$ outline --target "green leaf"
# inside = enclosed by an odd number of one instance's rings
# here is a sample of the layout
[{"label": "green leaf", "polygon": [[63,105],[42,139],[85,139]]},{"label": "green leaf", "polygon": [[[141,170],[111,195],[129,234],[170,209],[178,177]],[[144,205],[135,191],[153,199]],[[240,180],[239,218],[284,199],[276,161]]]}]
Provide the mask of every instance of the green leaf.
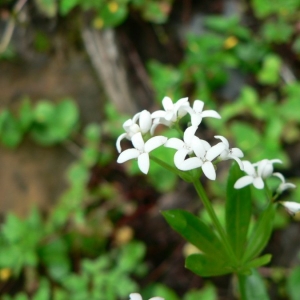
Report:
[{"label": "green leaf", "polygon": [[187,268],[196,274],[203,277],[217,276],[227,274],[233,272],[233,270],[228,262],[224,261],[223,261],[216,256],[214,257],[210,257],[206,255],[202,254],[192,254],[186,258],[185,265],[186,269]]},{"label": "green leaf", "polygon": [[78,109],[73,100],[67,98],[62,101],[55,106],[55,105],[48,101],[39,102],[35,110],[35,119],[36,121],[32,129],[32,137],[39,143],[43,145],[52,145],[63,141],[69,137],[76,127],[79,117]]},{"label": "green leaf", "polygon": [[254,228],[249,239],[248,245],[245,252],[243,257],[243,261],[248,261],[256,257],[264,248],[268,242],[270,238],[272,232],[273,224],[274,216],[275,218],[276,205],[271,203],[265,211],[261,215],[259,219],[256,223]]},{"label": "green leaf", "polygon": [[292,270],[287,279],[287,291],[289,295],[289,299],[293,300],[297,300],[299,299],[300,291],[300,284],[299,286],[300,278],[300,267],[298,266]]},{"label": "green leaf", "polygon": [[71,266],[69,258],[68,249],[65,241],[60,238],[50,240],[52,241],[42,247],[39,252],[41,259],[46,266],[50,275],[53,280],[61,281],[70,272]]},{"label": "green leaf", "polygon": [[222,261],[222,257],[224,259],[226,251],[224,249],[223,245],[210,227],[209,227],[197,217],[190,213],[186,211],[180,210],[170,210],[162,212],[164,217],[171,227],[181,235],[188,241],[209,256],[219,257],[219,260]]},{"label": "green leaf", "polygon": [[22,129],[18,121],[8,110],[3,110],[0,116],[0,137],[2,142],[6,147],[11,148],[15,148],[21,143],[23,136],[23,134]]},{"label": "green leaf", "polygon": [[198,299],[205,300],[216,300],[218,299],[217,290],[215,286],[210,283],[206,283],[204,287],[199,290],[194,291],[192,290],[188,292],[188,293],[184,295],[184,300],[200,300]]},{"label": "green leaf", "polygon": [[25,98],[22,103],[20,107],[19,114],[19,121],[20,127],[24,133],[29,129],[33,121],[34,117],[33,109],[29,100],[30,99]]},{"label": "green leaf", "polygon": [[99,29],[103,27],[114,27],[122,23],[126,18],[128,14],[128,10],[126,5],[118,3],[114,1],[111,1],[106,4],[98,11],[98,15],[94,21],[94,26]]},{"label": "green leaf", "polygon": [[256,269],[251,269],[252,273],[250,276],[246,276],[246,283],[245,281],[246,287],[246,291],[247,299],[251,299],[268,300],[269,298],[266,288],[266,286],[261,276]]},{"label": "green leaf", "polygon": [[272,85],[277,84],[280,78],[281,59],[276,55],[272,54],[268,54],[264,59],[263,66],[261,70],[258,74],[258,81],[263,84]]},{"label": "green leaf", "polygon": [[245,269],[249,268],[249,269],[253,268],[257,268],[264,265],[268,264],[271,260],[272,256],[271,254],[266,254],[262,256],[251,261],[244,266]]},{"label": "green leaf", "polygon": [[248,230],[250,222],[252,211],[252,206],[250,189],[249,185],[241,189],[235,189],[234,186],[235,182],[244,175],[244,172],[240,170],[238,163],[234,163],[230,170],[227,186],[227,194],[225,210],[226,218],[226,229],[228,237],[233,249],[236,254],[238,258],[241,258],[244,252],[246,244]]},{"label": "green leaf", "polygon": [[264,40],[270,43],[277,43],[277,44],[289,42],[294,31],[293,26],[285,22],[285,21],[281,19],[277,19],[275,20],[269,20],[264,24],[263,25],[261,30]]}]

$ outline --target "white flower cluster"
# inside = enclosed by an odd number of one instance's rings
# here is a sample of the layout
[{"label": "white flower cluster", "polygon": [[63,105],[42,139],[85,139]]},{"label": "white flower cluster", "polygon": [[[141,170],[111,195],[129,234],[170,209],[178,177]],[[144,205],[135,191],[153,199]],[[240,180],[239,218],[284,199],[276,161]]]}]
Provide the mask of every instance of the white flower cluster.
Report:
[{"label": "white flower cluster", "polygon": [[[150,163],[149,153],[153,150],[161,146],[172,148],[177,150],[174,156],[174,164],[179,170],[186,171],[201,167],[207,178],[215,181],[216,175],[215,168],[213,162],[217,157],[221,160],[234,159],[237,161],[241,169],[243,169],[243,165],[240,159],[243,155],[242,151],[237,148],[229,149],[229,144],[226,138],[222,136],[214,136],[221,141],[212,147],[207,141],[198,138],[195,134],[203,118],[207,117],[218,118],[222,117],[214,110],[203,110],[204,102],[199,100],[194,101],[193,107],[191,107],[188,98],[183,98],[174,103],[169,97],[165,97],[162,101],[164,110],[159,110],[152,113],[145,110],[137,114],[131,119],[127,120],[123,125],[125,132],[119,136],[116,143],[117,149],[120,154],[117,160],[118,163],[122,163],[131,159],[137,159],[139,168],[143,173],[148,174]],[[185,114],[189,114],[191,119],[191,126],[187,128],[184,132],[182,140],[177,138],[168,138],[160,135],[154,136],[155,129],[160,124],[170,127],[179,121]],[[124,138],[131,140],[133,147],[122,152],[121,143]],[[144,140],[149,134],[153,136],[146,140]]]},{"label": "white flower cluster", "polygon": [[[129,299],[132,300],[142,300],[142,298],[140,294],[136,293],[132,293],[129,295]],[[164,300],[164,298],[160,297],[154,297],[152,298],[148,299],[150,300]]]},{"label": "white flower cluster", "polygon": [[[214,181],[216,176],[214,160],[218,158],[220,160],[234,159],[242,170],[247,174],[236,181],[234,188],[239,189],[251,184],[258,189],[264,189],[264,180],[271,176],[275,176],[279,178],[281,182],[277,190],[278,195],[288,188],[294,188],[295,184],[286,183],[284,176],[280,173],[274,172],[273,164],[282,162],[278,159],[265,159],[253,164],[248,161],[239,160],[244,156],[242,151],[238,148],[230,148],[228,141],[225,137],[217,135],[214,137],[221,141],[213,146],[206,141],[195,135],[203,118],[207,117],[218,118],[222,118],[215,110],[203,110],[204,106],[204,102],[200,100],[195,100],[192,108],[187,98],[180,99],[174,104],[169,97],[165,97],[162,101],[164,110],[159,110],[152,113],[146,110],[136,114],[133,118],[126,121],[123,125],[125,132],[118,137],[116,145],[117,149],[120,154],[117,160],[118,163],[122,163],[131,159],[137,159],[139,168],[143,173],[147,174],[150,166],[150,160],[149,153],[153,150],[161,146],[172,148],[176,150],[174,157],[174,164],[179,170],[184,171],[201,168],[206,177]],[[160,124],[170,127],[176,124],[186,114],[190,114],[190,126],[184,131],[182,139],[174,138],[168,138],[162,135],[154,136],[155,129]],[[121,141],[125,138],[132,141],[133,147],[122,152],[121,145]],[[296,209],[300,210],[300,206],[293,204],[288,207],[288,202],[281,202],[288,209],[295,211]]]}]

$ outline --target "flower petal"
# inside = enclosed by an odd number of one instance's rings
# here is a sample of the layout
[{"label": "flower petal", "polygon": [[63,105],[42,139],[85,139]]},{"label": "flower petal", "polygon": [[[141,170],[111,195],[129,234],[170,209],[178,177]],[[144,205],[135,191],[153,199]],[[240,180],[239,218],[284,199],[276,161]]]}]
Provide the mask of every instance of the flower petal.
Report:
[{"label": "flower petal", "polygon": [[213,146],[207,151],[206,156],[205,156],[207,160],[211,161],[221,154],[225,149],[227,147],[223,144],[225,143],[220,142],[222,143],[219,143]]},{"label": "flower petal", "polygon": [[244,157],[244,155],[242,151],[238,148],[232,148],[231,151],[231,155],[236,157],[240,158]]},{"label": "flower petal", "polygon": [[160,297],[153,297],[148,300],[166,300],[164,298]]},{"label": "flower petal", "polygon": [[130,149],[128,149],[122,152],[119,156],[117,160],[118,163],[122,163],[131,159],[137,158],[140,154],[140,151],[136,149],[132,148]]},{"label": "flower petal", "polygon": [[140,114],[139,118],[139,122],[141,131],[143,134],[149,131],[152,125],[152,120],[150,112],[146,110],[143,110]]},{"label": "flower petal", "polygon": [[191,116],[191,122],[193,126],[199,126],[202,120],[202,116],[200,114],[192,113]]},{"label": "flower petal", "polygon": [[278,203],[282,204],[291,214],[295,214],[300,211],[300,203],[296,202],[288,201],[282,201]]},{"label": "flower petal", "polygon": [[147,174],[149,170],[150,164],[149,154],[147,153],[143,153],[139,155],[138,160],[138,165],[141,171],[145,174]]},{"label": "flower petal", "polygon": [[142,300],[142,298],[140,294],[136,293],[132,293],[129,295],[130,299],[131,300]]},{"label": "flower petal", "polygon": [[141,132],[137,132],[139,133],[134,134],[131,139],[133,146],[137,149],[141,151],[144,151],[144,140],[143,140]]},{"label": "flower petal", "polygon": [[166,97],[163,98],[162,102],[163,108],[164,106],[165,111],[172,110],[173,110],[174,106],[173,102],[172,102],[171,98],[170,98],[166,96]]},{"label": "flower petal", "polygon": [[283,183],[285,183],[285,179],[283,175],[281,173],[277,172],[276,172],[271,175],[278,177],[282,182]]},{"label": "flower petal", "polygon": [[172,148],[178,150],[183,148],[185,144],[183,141],[177,138],[172,138],[168,139],[164,145],[165,147]]},{"label": "flower petal", "polygon": [[200,100],[195,100],[193,105],[193,109],[196,113],[201,114],[203,110],[204,104],[204,102]]},{"label": "flower petal", "polygon": [[214,166],[211,162],[207,161],[202,165],[203,174],[204,173],[207,178],[211,180],[215,180],[216,178],[216,172]]},{"label": "flower petal", "polygon": [[122,133],[124,134],[121,134],[118,138],[116,142],[116,147],[119,153],[122,151],[121,148],[121,140],[125,138],[127,134],[126,133]]},{"label": "flower petal", "polygon": [[187,154],[188,154],[188,150],[183,148],[179,150],[175,153],[174,158],[174,163],[177,168],[182,164],[185,159]]},{"label": "flower petal", "polygon": [[163,145],[167,140],[167,138],[163,136],[156,136],[151,138],[145,143],[144,150],[144,151],[148,153],[157,148]]},{"label": "flower petal", "polygon": [[235,182],[234,187],[235,189],[239,189],[244,187],[253,183],[254,178],[251,176],[247,175],[245,176],[244,176],[240,178]]},{"label": "flower petal", "polygon": [[296,187],[296,185],[291,183],[283,183],[279,185],[278,192],[281,193],[287,189],[294,188]]},{"label": "flower petal", "polygon": [[215,138],[220,139],[227,149],[229,149],[229,144],[228,140],[224,137],[219,135],[214,136]]},{"label": "flower petal", "polygon": [[191,147],[198,158],[204,158],[206,152],[205,148],[205,144],[204,144],[202,139],[201,141],[198,137],[194,137],[191,144]]},{"label": "flower petal", "polygon": [[243,161],[242,162],[244,167],[244,171],[249,175],[253,177],[255,175],[256,175],[255,169],[253,165],[252,163],[251,165],[251,162],[245,160]]},{"label": "flower petal", "polygon": [[186,144],[190,146],[195,135],[195,133],[198,127],[196,126],[191,126],[187,128],[184,133],[183,139]]},{"label": "flower petal", "polygon": [[179,170],[185,171],[195,169],[201,167],[203,165],[203,161],[197,157],[192,157],[183,161],[178,167]]},{"label": "flower petal", "polygon": [[231,156],[231,158],[235,160],[238,164],[240,168],[240,170],[244,171],[244,166],[242,162],[239,158],[235,156]]},{"label": "flower petal", "polygon": [[258,178],[254,178],[253,183],[254,187],[258,189],[263,189],[264,187],[264,182],[262,178],[260,177],[256,177]]},{"label": "flower petal", "polygon": [[212,110],[205,110],[207,111],[203,111],[201,114],[202,118],[207,117],[215,118],[220,119],[221,119],[221,116],[216,111]]},{"label": "flower petal", "polygon": [[162,110],[157,110],[159,111],[156,111],[151,114],[151,118],[153,119],[160,118],[164,118],[164,117],[166,113],[166,112]]}]

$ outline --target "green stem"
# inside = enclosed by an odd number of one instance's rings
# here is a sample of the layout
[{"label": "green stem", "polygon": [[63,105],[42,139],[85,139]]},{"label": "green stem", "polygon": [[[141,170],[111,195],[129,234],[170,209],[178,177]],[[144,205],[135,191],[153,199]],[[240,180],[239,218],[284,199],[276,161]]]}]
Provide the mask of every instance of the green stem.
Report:
[{"label": "green stem", "polygon": [[189,173],[181,171],[172,166],[158,158],[152,155],[150,155],[150,159],[158,164],[171,172],[176,174],[181,177],[181,178],[187,182],[192,182],[192,178]]},{"label": "green stem", "polygon": [[199,180],[195,179],[193,182],[195,188],[203,204],[215,226],[216,229],[229,255],[236,261],[236,257],[229,243],[226,233],[221,224],[208,198],[202,185]]},{"label": "green stem", "polygon": [[238,274],[237,274],[239,286],[239,290],[240,298],[242,300],[247,300],[246,285],[246,277],[247,277],[246,275]]}]

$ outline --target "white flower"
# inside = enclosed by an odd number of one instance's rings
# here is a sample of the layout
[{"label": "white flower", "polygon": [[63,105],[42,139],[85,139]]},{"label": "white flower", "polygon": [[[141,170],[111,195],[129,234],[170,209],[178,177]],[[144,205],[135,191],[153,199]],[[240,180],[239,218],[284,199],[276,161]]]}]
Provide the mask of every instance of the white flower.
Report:
[{"label": "white flower", "polygon": [[178,100],[175,104],[172,102],[171,98],[167,97],[165,97],[162,101],[163,108],[166,110],[162,111],[164,110],[159,110],[155,112],[152,113],[151,117],[154,119],[165,119],[166,121],[170,121],[175,122],[179,116],[180,117],[181,117],[187,112],[182,108],[189,107],[189,105],[188,98],[182,98]]},{"label": "white flower", "polygon": [[248,161],[242,161],[242,162],[244,166],[244,170],[247,174],[248,175],[242,177],[235,182],[234,188],[239,189],[244,187],[250,184],[253,184],[255,188],[259,189],[263,189],[264,187],[264,183],[263,179],[267,178],[271,176],[273,172],[273,163],[281,163],[281,160],[277,159],[270,160],[266,159],[263,160],[256,163],[252,164]]},{"label": "white flower", "polygon": [[150,165],[149,152],[159,147],[164,144],[167,140],[167,138],[163,136],[157,136],[149,139],[148,141],[144,142],[141,132],[137,132],[139,133],[134,134],[131,139],[134,148],[128,149],[122,152],[119,156],[117,160],[118,163],[122,163],[131,159],[137,158],[138,160],[138,165],[141,171],[145,174],[147,174],[149,170]]},{"label": "white flower", "polygon": [[[215,169],[212,163],[206,158],[206,154],[211,147],[207,141],[202,140],[195,136],[195,133],[197,129],[197,126],[190,126],[185,130],[184,134],[183,141],[177,138],[171,138],[165,143],[165,147],[175,148],[177,151],[174,156],[174,163],[177,168],[183,171],[191,170],[197,168],[202,167],[203,172],[209,179],[214,180],[216,177]],[[195,154],[196,156],[185,159],[187,155],[192,155]]]},{"label": "white flower", "polygon": [[283,201],[279,202],[281,204],[293,215],[299,212],[300,210],[300,203],[289,201]]},{"label": "white flower", "polygon": [[[116,144],[117,149],[120,154],[121,151],[121,140],[125,138],[126,138],[131,141],[132,136],[138,132],[140,132],[143,134],[147,133],[150,129],[152,125],[152,120],[150,112],[146,110],[144,110],[141,112],[136,114],[132,119],[128,119],[128,120],[124,122],[123,127],[125,131],[125,133],[121,134],[118,138]],[[139,120],[139,125],[135,123]]]},{"label": "white flower", "polygon": [[191,122],[193,126],[199,126],[199,125],[204,117],[210,117],[219,119],[222,117],[217,112],[213,110],[209,110],[203,111],[204,103],[203,101],[199,100],[195,100],[193,106],[193,108],[187,108],[187,110],[191,117]]},{"label": "white flower", "polygon": [[[136,293],[131,293],[129,296],[130,300],[142,300],[142,298],[140,294]],[[152,298],[148,299],[150,300],[164,300],[164,298],[160,297],[154,297]]]},{"label": "white flower", "polygon": [[241,170],[244,170],[244,167],[242,162],[241,162],[240,158],[244,156],[242,151],[239,148],[235,148],[229,149],[229,145],[228,141],[225,137],[221,136],[215,136],[213,137],[217,138],[221,140],[221,142],[213,146],[208,152],[206,156],[207,159],[211,161],[217,157],[218,155],[221,160],[235,159],[237,163],[238,163]]},{"label": "white flower", "polygon": [[276,172],[272,174],[274,175],[272,176],[274,176],[278,177],[281,181],[281,182],[278,188],[277,187],[277,192],[280,194],[281,193],[287,189],[291,188],[295,188],[297,186],[291,183],[288,183],[286,182],[284,176],[280,173]]},{"label": "white flower", "polygon": [[[182,161],[183,162],[186,155],[190,155],[194,153],[197,155],[202,156],[205,154],[205,149],[210,146],[206,141],[202,140],[195,136],[195,131],[196,133],[197,127],[195,126],[191,126],[186,129],[184,133],[183,140],[176,138],[171,138],[165,143],[165,147],[173,148],[177,150],[174,157],[174,162],[176,167],[182,170],[191,170],[192,164],[195,168],[199,167],[203,164],[201,162],[200,166],[198,160],[194,157],[190,159],[191,165],[182,165]],[[196,165],[193,165],[193,161]]]}]

